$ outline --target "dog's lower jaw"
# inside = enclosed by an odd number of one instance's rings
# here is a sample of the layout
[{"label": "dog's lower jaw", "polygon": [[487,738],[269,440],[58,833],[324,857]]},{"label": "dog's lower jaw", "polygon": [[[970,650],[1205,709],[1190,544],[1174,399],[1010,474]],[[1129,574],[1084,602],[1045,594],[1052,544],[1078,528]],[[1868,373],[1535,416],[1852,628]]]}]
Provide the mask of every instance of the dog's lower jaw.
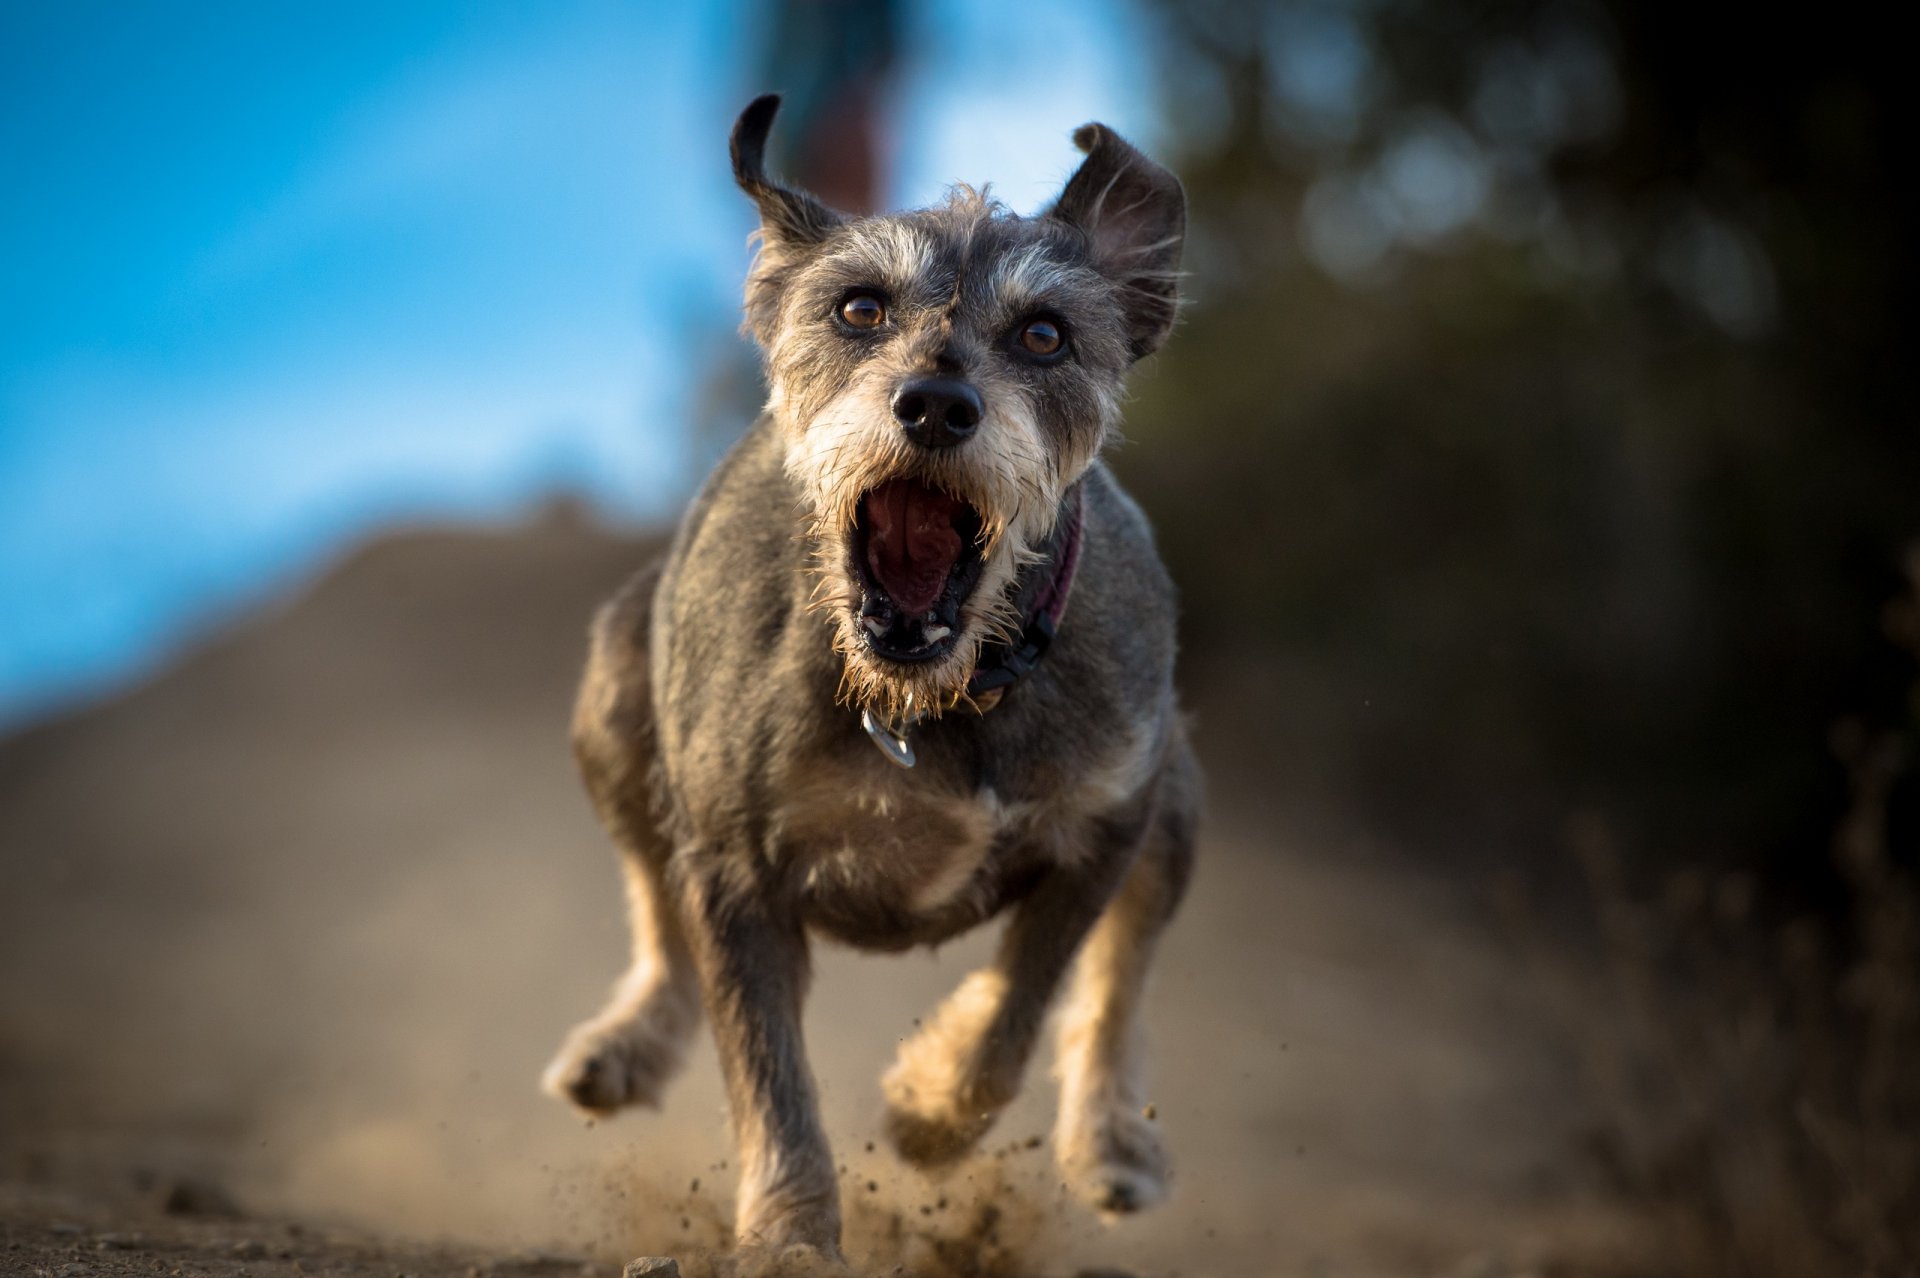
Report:
[{"label": "dog's lower jaw", "polygon": [[855,617],[842,620],[834,644],[842,660],[841,699],[855,709],[869,711],[887,723],[901,723],[920,715],[936,716],[961,702],[978,659],[977,627],[963,620],[958,640],[948,654],[923,663],[894,661],[871,650]]}]

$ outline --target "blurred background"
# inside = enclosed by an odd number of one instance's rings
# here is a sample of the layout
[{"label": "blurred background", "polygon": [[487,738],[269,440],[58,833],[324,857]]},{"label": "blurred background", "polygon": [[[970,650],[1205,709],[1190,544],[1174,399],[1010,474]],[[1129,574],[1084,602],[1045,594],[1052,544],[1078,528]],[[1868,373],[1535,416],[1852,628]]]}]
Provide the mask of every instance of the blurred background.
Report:
[{"label": "blurred background", "polygon": [[831,1120],[873,1193],[865,1255],[968,1272],[1069,1272],[1082,1262],[1205,1273],[1907,1273],[1920,1263],[1920,913],[1911,879],[1920,856],[1920,434],[1897,381],[1915,349],[1915,188],[1895,133],[1905,56],[1865,7],[1794,17],[1616,0],[1143,0],[1064,7],[933,0],[630,3],[5,6],[0,18],[0,730],[0,1164],[26,1221],[57,1191],[138,1213],[152,1184],[214,1178],[247,1210],[596,1255],[714,1240],[726,1151],[708,1052],[667,1109],[583,1133],[531,1088],[544,1054],[612,976],[621,948],[612,866],[571,779],[563,732],[587,611],[650,554],[697,482],[758,408],[758,367],[736,328],[751,216],[726,172],[726,128],[754,93],[784,92],[776,163],[850,212],[922,204],[964,179],[1031,214],[1073,171],[1072,128],[1100,118],[1179,171],[1192,203],[1184,324],[1141,370],[1114,467],[1151,514],[1183,598],[1183,681],[1215,795],[1207,860],[1154,998],[1163,1112],[1183,1180],[1167,1213],[1104,1234],[1054,1209],[1043,1165],[980,1177],[980,1207],[1028,1222],[955,1251],[918,1180],[859,1148],[877,1126],[872,1072],[978,947],[900,965],[832,955],[810,1023]]}]

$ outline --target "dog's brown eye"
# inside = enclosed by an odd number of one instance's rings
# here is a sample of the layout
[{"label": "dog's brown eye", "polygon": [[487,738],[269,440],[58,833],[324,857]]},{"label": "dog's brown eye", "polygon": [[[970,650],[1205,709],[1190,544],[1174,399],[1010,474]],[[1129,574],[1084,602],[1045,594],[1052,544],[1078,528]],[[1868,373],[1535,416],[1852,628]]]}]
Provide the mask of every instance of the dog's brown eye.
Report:
[{"label": "dog's brown eye", "polygon": [[870,294],[861,293],[848,297],[841,305],[839,313],[842,320],[852,327],[866,329],[876,327],[886,319],[886,309],[878,298]]},{"label": "dog's brown eye", "polygon": [[1046,319],[1037,319],[1030,322],[1022,329],[1019,340],[1024,349],[1033,355],[1045,357],[1057,354],[1064,346],[1064,338],[1058,325]]}]

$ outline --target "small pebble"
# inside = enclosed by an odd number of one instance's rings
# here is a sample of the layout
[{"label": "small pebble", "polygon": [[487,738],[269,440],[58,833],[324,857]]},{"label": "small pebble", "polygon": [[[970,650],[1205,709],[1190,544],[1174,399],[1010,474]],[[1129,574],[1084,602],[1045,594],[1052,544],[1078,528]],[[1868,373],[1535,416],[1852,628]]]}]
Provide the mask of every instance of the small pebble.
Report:
[{"label": "small pebble", "polygon": [[665,1257],[640,1257],[628,1262],[624,1268],[622,1278],[680,1278],[680,1270],[676,1260]]}]

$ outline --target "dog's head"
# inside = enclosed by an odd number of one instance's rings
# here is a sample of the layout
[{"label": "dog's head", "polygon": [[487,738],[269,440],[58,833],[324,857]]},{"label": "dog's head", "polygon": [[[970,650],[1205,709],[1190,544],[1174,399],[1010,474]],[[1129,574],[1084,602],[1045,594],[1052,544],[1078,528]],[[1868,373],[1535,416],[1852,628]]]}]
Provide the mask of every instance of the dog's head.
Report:
[{"label": "dog's head", "polygon": [[892,216],[848,217],[767,176],[762,155],[779,99],[767,95],[748,106],[732,133],[735,178],[760,208],[762,241],[745,290],[748,326],[765,353],[772,412],[785,438],[787,470],[806,502],[819,572],[818,605],[831,611],[850,698],[891,718],[912,707],[937,713],[963,695],[983,643],[1018,627],[1009,595],[1019,567],[1041,555],[1066,495],[1116,426],[1125,372],[1162,342],[1174,321],[1186,204],[1179,181],[1101,124],[1087,124],[1073,136],[1087,157],[1050,208],[1034,218],[1019,218],[970,188],[957,187],[942,206]]}]

